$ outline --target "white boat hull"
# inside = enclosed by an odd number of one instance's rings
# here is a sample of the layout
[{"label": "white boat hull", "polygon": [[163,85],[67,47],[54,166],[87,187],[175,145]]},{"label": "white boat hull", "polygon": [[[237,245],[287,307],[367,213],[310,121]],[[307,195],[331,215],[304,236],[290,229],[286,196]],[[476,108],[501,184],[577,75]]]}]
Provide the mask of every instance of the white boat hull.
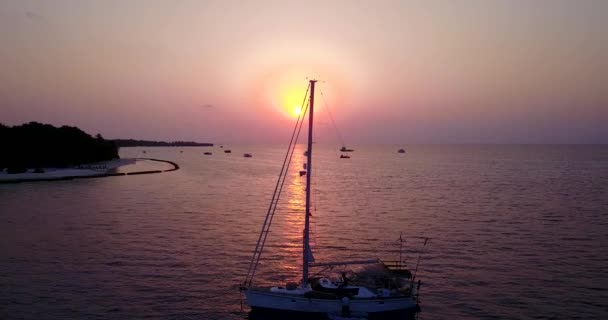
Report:
[{"label": "white boat hull", "polygon": [[[254,290],[246,290],[245,293],[248,304],[252,309],[260,309],[315,313],[337,313],[341,312],[343,305],[341,300],[337,299],[326,299],[308,298],[301,295],[277,294],[276,293]],[[416,309],[416,301],[410,297],[405,297],[401,298],[384,298],[362,299],[351,299],[349,302],[350,311],[354,313],[375,313],[392,312],[410,310]]]}]

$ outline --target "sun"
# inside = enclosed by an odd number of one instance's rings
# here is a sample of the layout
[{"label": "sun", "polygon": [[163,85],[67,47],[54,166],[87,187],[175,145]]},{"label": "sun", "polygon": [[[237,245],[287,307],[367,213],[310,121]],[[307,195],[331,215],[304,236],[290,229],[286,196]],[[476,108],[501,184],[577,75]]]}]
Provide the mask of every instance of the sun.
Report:
[{"label": "sun", "polygon": [[301,115],[302,111],[302,110],[301,106],[297,105],[293,107],[292,112],[293,116],[297,117]]},{"label": "sun", "polygon": [[302,113],[303,102],[305,97],[305,87],[291,86],[293,87],[282,88],[279,93],[281,97],[280,97],[277,108],[288,117],[293,119],[297,119]]},{"label": "sun", "polygon": [[[308,97],[310,93],[308,89],[309,80],[312,74],[319,73],[314,69],[323,69],[312,66],[297,66],[289,65],[274,69],[269,71],[256,80],[256,85],[252,87],[251,96],[258,106],[257,109],[263,112],[265,117],[271,117],[276,120],[288,122],[295,121],[300,117],[305,116],[308,112]],[[337,108],[345,102],[341,97],[345,96],[342,89],[341,78],[326,71],[325,74],[317,84],[315,91],[315,115],[322,116],[325,112],[325,105],[333,108]]]}]

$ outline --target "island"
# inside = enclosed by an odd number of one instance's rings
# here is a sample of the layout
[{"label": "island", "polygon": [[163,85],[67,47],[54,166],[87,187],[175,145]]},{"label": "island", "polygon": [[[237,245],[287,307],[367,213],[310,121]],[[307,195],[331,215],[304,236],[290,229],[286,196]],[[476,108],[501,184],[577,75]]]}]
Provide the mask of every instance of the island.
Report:
[{"label": "island", "polygon": [[56,127],[52,125],[35,122],[31,122],[10,127],[0,124],[0,144],[2,148],[2,155],[0,159],[0,171],[6,168],[6,172],[14,174],[26,172],[29,167],[42,172],[44,168],[65,168],[111,160],[119,158],[117,145],[113,141],[104,139],[99,133],[94,137],[76,127],[68,126]]},{"label": "island", "polygon": [[[0,157],[0,183],[11,183],[43,181],[68,180],[90,178],[139,175],[174,171],[179,169],[179,165],[174,162],[167,160],[147,158],[120,159],[118,152],[119,146],[115,141],[104,139],[99,133],[94,137],[76,127],[67,126],[57,127],[52,125],[34,122],[9,127],[0,123],[0,144],[2,148],[2,153]],[[140,161],[162,163],[170,168],[159,167],[157,171],[148,168],[144,171],[137,167],[130,166]],[[118,167],[129,166],[130,169],[117,171]]]},{"label": "island", "polygon": [[201,143],[189,141],[176,141],[172,142],[156,141],[143,140],[125,139],[114,139],[113,142],[119,147],[138,147],[142,146],[149,147],[212,147],[215,145],[212,143]]}]

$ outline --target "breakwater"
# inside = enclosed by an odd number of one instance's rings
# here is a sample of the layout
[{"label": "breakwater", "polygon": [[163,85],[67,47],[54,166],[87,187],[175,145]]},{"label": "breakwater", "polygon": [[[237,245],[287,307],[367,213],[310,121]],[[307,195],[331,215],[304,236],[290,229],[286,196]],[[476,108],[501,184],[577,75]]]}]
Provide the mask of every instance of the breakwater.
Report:
[{"label": "breakwater", "polygon": [[[175,171],[180,169],[179,165],[176,163],[171,161],[158,159],[148,158],[136,158],[136,160],[147,160],[161,162],[167,163],[172,165],[173,167],[174,168],[160,171],[158,172],[166,172]],[[148,172],[151,173],[158,173],[156,172]]]}]

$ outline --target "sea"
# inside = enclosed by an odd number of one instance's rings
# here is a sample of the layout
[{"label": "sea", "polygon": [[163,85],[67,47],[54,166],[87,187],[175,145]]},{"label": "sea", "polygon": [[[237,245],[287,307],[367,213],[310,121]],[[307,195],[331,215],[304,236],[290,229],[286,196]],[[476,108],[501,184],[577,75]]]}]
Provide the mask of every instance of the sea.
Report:
[{"label": "sea", "polygon": [[[608,319],[608,145],[353,145],[348,159],[340,158],[339,146],[316,145],[313,149],[311,229],[312,248],[316,262],[376,258],[403,261],[421,281],[419,319]],[[249,310],[239,288],[245,277],[286,153],[286,145],[260,146],[217,145],[213,147],[151,147],[121,148],[122,158],[155,158],[177,162],[179,171],[66,181],[0,184],[0,319],[248,319]],[[301,275],[302,238],[306,174],[302,176],[305,146],[298,144],[293,155],[261,261],[256,271],[256,285],[281,284],[298,280]],[[142,160],[118,170],[167,169],[171,166]]]}]

